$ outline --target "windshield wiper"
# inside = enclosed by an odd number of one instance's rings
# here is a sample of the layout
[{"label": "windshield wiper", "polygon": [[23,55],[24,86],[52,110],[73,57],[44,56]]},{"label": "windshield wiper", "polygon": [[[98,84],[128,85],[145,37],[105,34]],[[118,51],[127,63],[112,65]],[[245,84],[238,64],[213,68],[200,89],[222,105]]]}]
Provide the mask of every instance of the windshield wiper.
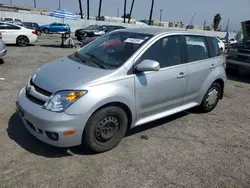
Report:
[{"label": "windshield wiper", "polygon": [[91,57],[93,62],[95,63],[93,64],[95,64],[101,68],[103,69],[107,69],[102,65],[104,64],[103,60],[102,60],[93,54],[88,53],[84,53],[87,55]]},{"label": "windshield wiper", "polygon": [[78,51],[77,51],[73,54],[74,56],[74,57],[81,61],[81,62],[86,63],[86,62],[80,55]]}]

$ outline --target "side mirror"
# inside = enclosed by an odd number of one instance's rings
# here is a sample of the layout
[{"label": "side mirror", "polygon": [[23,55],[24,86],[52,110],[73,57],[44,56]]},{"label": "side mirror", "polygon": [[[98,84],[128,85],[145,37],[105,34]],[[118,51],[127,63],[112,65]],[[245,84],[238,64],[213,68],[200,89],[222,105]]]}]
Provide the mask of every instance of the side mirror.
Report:
[{"label": "side mirror", "polygon": [[160,65],[159,62],[152,60],[146,59],[144,60],[139,64],[136,66],[136,71],[140,72],[149,71],[158,71],[160,69]]}]

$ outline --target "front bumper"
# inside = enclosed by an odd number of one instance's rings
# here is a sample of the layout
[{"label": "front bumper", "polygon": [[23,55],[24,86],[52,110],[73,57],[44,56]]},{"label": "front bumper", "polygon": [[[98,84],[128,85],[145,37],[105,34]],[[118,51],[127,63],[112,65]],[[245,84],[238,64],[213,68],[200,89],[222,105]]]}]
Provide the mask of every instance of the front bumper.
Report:
[{"label": "front bumper", "polygon": [[2,57],[6,55],[7,53],[7,49],[6,48],[1,51],[0,52],[0,57]]},{"label": "front bumper", "polygon": [[250,63],[248,62],[241,61],[229,59],[226,59],[226,66],[229,67],[243,67],[250,68]]},{"label": "front bumper", "polygon": [[[19,114],[25,126],[33,136],[42,141],[48,144],[59,147],[68,147],[80,145],[82,142],[82,135],[83,131],[88,119],[89,119],[90,115],[69,115],[65,112],[59,113],[53,112],[43,109],[41,105],[36,104],[28,99],[26,96],[25,87],[19,93],[17,105],[19,110]],[[53,140],[47,136],[46,132],[58,133],[58,141]],[[64,135],[64,131],[70,131],[75,129],[76,133],[68,135]]]}]

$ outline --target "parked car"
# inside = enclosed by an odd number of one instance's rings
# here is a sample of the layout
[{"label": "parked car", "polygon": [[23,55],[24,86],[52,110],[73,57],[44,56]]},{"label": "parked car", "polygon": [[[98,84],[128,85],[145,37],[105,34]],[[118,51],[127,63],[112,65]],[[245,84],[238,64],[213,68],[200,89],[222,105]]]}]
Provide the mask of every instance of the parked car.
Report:
[{"label": "parked car", "polygon": [[31,29],[36,30],[37,35],[41,35],[40,25],[39,27],[38,23],[34,22],[23,22],[24,26],[27,28]]},{"label": "parked car", "polygon": [[222,53],[223,52],[225,51],[225,43],[223,42],[222,41],[219,37],[216,37],[216,38],[218,42],[219,47]]},{"label": "parked car", "polygon": [[13,23],[21,23],[23,22],[19,19],[15,18],[1,17],[0,20],[0,22],[4,22]]},{"label": "parked car", "polygon": [[75,31],[75,35],[77,39],[77,40],[81,41],[85,39],[87,37],[100,36],[105,34],[106,33],[116,30],[120,29],[124,29],[126,28],[122,26],[110,25],[90,25],[89,27],[82,29],[78,29]]},{"label": "parked car", "polygon": [[6,55],[7,51],[5,44],[2,39],[2,35],[0,32],[0,58]]},{"label": "parked car", "polygon": [[221,56],[217,40],[213,37],[200,35],[185,31],[165,30],[157,28],[137,28],[114,31],[101,37],[67,57],[56,60],[44,65],[31,75],[26,86],[22,88],[18,96],[17,109],[26,128],[36,137],[44,142],[55,146],[64,147],[76,146],[83,143],[95,152],[102,152],[114,148],[123,138],[127,130],[135,127],[197,106],[202,112],[211,112],[223,96],[226,80],[224,56]]},{"label": "parked car", "polygon": [[228,55],[226,58],[227,70],[230,71],[234,71],[235,73],[239,72],[239,71],[241,68],[250,70],[250,41],[244,41],[244,40],[242,41],[234,44],[230,46],[228,53]]},{"label": "parked car", "polygon": [[91,37],[86,37],[86,38],[82,40],[81,45],[81,47],[83,47],[93,41],[100,37],[101,36],[95,36]]},{"label": "parked car", "polygon": [[35,30],[27,29],[27,28],[12,24],[3,22],[0,22],[0,32],[2,33],[2,37],[5,44],[16,44],[20,46],[26,46],[31,43],[37,42],[37,37],[36,32]]},{"label": "parked car", "polygon": [[47,34],[55,32],[63,32],[61,31],[71,32],[70,26],[68,24],[62,23],[55,23],[57,22],[46,25],[40,26],[40,30],[45,33]]}]

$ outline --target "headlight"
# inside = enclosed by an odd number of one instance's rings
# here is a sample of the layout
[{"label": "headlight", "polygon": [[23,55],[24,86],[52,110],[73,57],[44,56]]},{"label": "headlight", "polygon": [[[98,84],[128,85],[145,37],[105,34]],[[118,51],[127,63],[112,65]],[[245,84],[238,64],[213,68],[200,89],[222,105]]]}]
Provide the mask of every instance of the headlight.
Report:
[{"label": "headlight", "polygon": [[55,112],[61,112],[65,110],[67,108],[77,100],[83,96],[88,92],[86,91],[60,91],[52,95],[44,105],[43,107],[47,110],[49,110]]}]

